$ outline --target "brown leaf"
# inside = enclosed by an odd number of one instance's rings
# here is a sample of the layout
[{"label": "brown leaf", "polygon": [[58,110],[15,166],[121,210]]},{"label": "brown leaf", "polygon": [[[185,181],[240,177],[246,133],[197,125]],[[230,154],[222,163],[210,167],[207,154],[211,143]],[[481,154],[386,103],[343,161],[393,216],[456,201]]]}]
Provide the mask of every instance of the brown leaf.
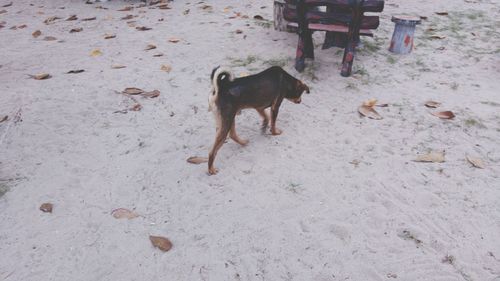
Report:
[{"label": "brown leaf", "polygon": [[131,6],[125,6],[124,8],[117,10],[120,11],[129,11],[133,10],[133,7]]},{"label": "brown leaf", "polygon": [[3,7],[8,7],[12,6],[13,2],[11,2],[9,3],[2,6]]},{"label": "brown leaf", "polygon": [[158,48],[153,44],[148,44],[145,49],[146,50],[150,50]]},{"label": "brown leaf", "polygon": [[434,101],[430,100],[426,102],[425,105],[427,107],[432,108],[436,108],[440,106],[441,104],[441,103]]},{"label": "brown leaf", "polygon": [[8,120],[8,116],[6,115],[2,116],[4,117],[0,117],[0,123],[4,122],[4,121]]},{"label": "brown leaf", "polygon": [[157,236],[149,236],[150,240],[154,247],[156,247],[165,252],[170,250],[172,248],[172,244],[168,238]]},{"label": "brown leaf", "polygon": [[128,15],[127,15],[121,18],[121,20],[129,20],[133,18],[134,16],[130,14]]},{"label": "brown leaf", "polygon": [[178,38],[173,37],[168,40],[168,41],[172,43],[177,43],[181,40]]},{"label": "brown leaf", "polygon": [[445,50],[445,47],[441,46],[443,47],[439,47],[435,49],[437,50],[441,50],[439,51]]},{"label": "brown leaf", "polygon": [[39,209],[44,212],[52,213],[53,208],[53,204],[49,203],[43,203],[40,207]]},{"label": "brown leaf", "polygon": [[453,119],[455,116],[453,112],[451,111],[443,111],[439,112],[435,112],[431,113],[433,115],[438,117],[442,119]]},{"label": "brown leaf", "polygon": [[145,31],[153,29],[145,26],[139,26],[141,27],[137,27],[135,28],[139,31]]},{"label": "brown leaf", "polygon": [[71,70],[66,73],[68,74],[76,74],[84,72],[86,70],[80,69],[76,69],[78,70]]},{"label": "brown leaf", "polygon": [[125,89],[121,92],[124,94],[132,95],[136,95],[144,93],[144,90],[137,88],[133,87],[129,87]]},{"label": "brown leaf", "polygon": [[37,30],[33,32],[32,35],[34,38],[37,38],[43,33],[39,30]]},{"label": "brown leaf", "polygon": [[426,20],[429,18],[426,16],[420,16],[420,19],[422,20]]},{"label": "brown leaf", "polygon": [[154,90],[149,92],[144,92],[140,95],[147,98],[155,98],[159,96],[160,95],[160,91],[158,90]]},{"label": "brown leaf", "polygon": [[44,23],[48,25],[49,24],[53,23],[55,20],[60,19],[62,18],[55,16],[51,16],[53,17],[50,17],[45,20],[44,19]]},{"label": "brown leaf", "polygon": [[160,57],[164,55],[163,53],[157,53],[152,56],[154,57]]},{"label": "brown leaf", "polygon": [[7,10],[0,10],[0,14],[8,13],[7,12]]},{"label": "brown leaf", "polygon": [[135,111],[140,111],[142,109],[142,105],[138,103],[137,103],[135,104],[134,105],[134,106],[128,110]]},{"label": "brown leaf", "polygon": [[42,39],[45,41],[53,41],[57,40],[57,38],[52,36],[47,36]]},{"label": "brown leaf", "polygon": [[208,158],[204,157],[200,157],[194,156],[193,157],[189,157],[187,160],[188,163],[197,164],[205,163],[208,162]]},{"label": "brown leaf", "polygon": [[383,119],[373,108],[373,107],[363,105],[358,108],[358,112],[362,115],[368,117],[368,118],[378,120]]},{"label": "brown leaf", "polygon": [[91,17],[87,18],[83,18],[82,21],[89,21],[96,20],[96,17]]},{"label": "brown leaf", "polygon": [[32,78],[36,80],[44,80],[48,79],[52,77],[50,74],[46,73],[41,73],[33,75],[28,75]]},{"label": "brown leaf", "polygon": [[264,18],[263,17],[259,15],[255,15],[253,18],[257,20],[264,20]]},{"label": "brown leaf", "polygon": [[116,38],[116,35],[114,34],[105,34],[104,37],[104,39],[109,39]]},{"label": "brown leaf", "polygon": [[110,67],[113,69],[117,69],[126,68],[126,66],[124,65],[115,64]]},{"label": "brown leaf", "polygon": [[163,4],[156,6],[160,9],[172,9],[167,5],[169,4]]},{"label": "brown leaf", "polygon": [[73,33],[80,32],[84,29],[82,28],[74,28],[70,30],[70,33]]},{"label": "brown leaf", "polygon": [[467,155],[466,158],[474,167],[482,169],[486,168],[484,163],[480,158],[472,157]]},{"label": "brown leaf", "polygon": [[445,162],[444,152],[431,152],[429,153],[420,155],[413,161],[418,162],[427,162],[440,163]]},{"label": "brown leaf", "polygon": [[364,101],[362,105],[364,106],[371,107],[375,106],[377,102],[377,99],[370,99],[366,101]]},{"label": "brown leaf", "polygon": [[124,218],[129,219],[133,219],[138,217],[140,216],[136,213],[127,209],[123,208],[120,208],[113,210],[111,213],[114,218],[118,219],[122,219]]},{"label": "brown leaf", "polygon": [[447,38],[445,37],[447,36],[437,35],[432,35],[428,37],[431,39],[439,39],[439,40]]},{"label": "brown leaf", "polygon": [[94,49],[90,54],[90,56],[95,57],[102,55],[102,52],[98,49]]},{"label": "brown leaf", "polygon": [[240,29],[237,29],[235,32],[236,34],[240,34],[244,32]]},{"label": "brown leaf", "polygon": [[67,21],[73,21],[78,19],[77,15],[73,15],[69,16],[66,20]]},{"label": "brown leaf", "polygon": [[167,73],[171,71],[172,69],[173,68],[169,65],[165,64],[161,66],[161,70],[167,72]]},{"label": "brown leaf", "polygon": [[204,10],[211,10],[214,8],[210,5],[204,4],[206,5],[201,6],[200,8]]},{"label": "brown leaf", "polygon": [[23,24],[16,27],[19,29],[23,29],[27,27],[27,25],[25,24]]},{"label": "brown leaf", "polygon": [[443,16],[448,15],[448,12],[442,11],[444,12],[436,12],[437,15]]}]

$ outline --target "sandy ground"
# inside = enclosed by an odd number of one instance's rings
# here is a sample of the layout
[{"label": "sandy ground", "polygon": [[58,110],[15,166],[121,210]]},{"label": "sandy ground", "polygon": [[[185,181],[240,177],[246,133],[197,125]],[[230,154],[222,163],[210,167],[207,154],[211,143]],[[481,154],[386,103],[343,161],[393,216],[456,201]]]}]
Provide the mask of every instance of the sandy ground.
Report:
[{"label": "sandy ground", "polygon": [[[133,2],[114,1],[91,5],[75,0],[16,1],[9,7],[0,7],[4,28],[0,29],[0,115],[10,116],[0,127],[0,280],[449,280],[500,281],[500,2],[492,0],[388,0],[375,39],[366,38],[355,63],[355,74],[350,79],[339,76],[341,55],[337,49],[320,50],[322,34],[315,34],[316,62],[301,75],[292,68],[297,35],[273,31],[269,21],[253,21],[254,14],[272,20],[272,1],[173,1],[168,10],[137,8],[127,12],[116,11]],[[222,148],[215,163],[221,172],[215,176],[206,175],[207,166],[186,164],[188,156],[206,155],[214,139],[214,121],[207,109],[210,70],[221,63],[232,67],[236,75],[258,72],[272,64],[279,64],[311,86],[311,92],[300,105],[284,102],[278,120],[283,136],[260,135],[258,114],[249,110],[236,118],[240,135],[251,140],[246,148],[229,141]],[[390,16],[404,12],[429,17],[417,28],[414,53],[407,56],[391,55],[387,50],[393,27]],[[142,110],[114,113],[134,106],[134,100],[115,92],[127,87],[161,90],[159,98],[137,98]],[[390,106],[376,109],[385,119],[375,120],[360,117],[356,107],[371,97]],[[411,160],[428,151],[446,151],[445,163],[419,163]],[[165,254],[151,245],[148,235],[168,236],[174,247]],[[131,220],[118,220],[109,214],[115,208],[129,208],[142,216]],[[429,112],[452,109],[457,118],[443,121]],[[477,169],[465,160],[467,154],[484,160],[486,169]],[[46,201],[54,204],[53,214],[43,213],[37,208]],[[52,78],[38,82],[27,75],[48,72]],[[429,99],[443,104],[436,111],[422,105]],[[43,21],[52,15],[63,18],[47,25]],[[130,24],[120,18],[129,14],[136,16]],[[72,69],[85,69],[81,74],[65,74]],[[146,44],[155,44],[158,49],[145,51]],[[104,40],[105,33],[116,34],[116,38]],[[160,70],[163,64],[173,67],[170,72]],[[127,68],[111,69],[112,64],[123,64]],[[149,31],[137,31],[136,26],[151,27]],[[74,13],[80,20],[63,20]],[[32,38],[34,30],[41,30],[41,37]],[[68,33],[77,26],[84,29],[78,33]],[[449,12],[448,17],[434,14],[443,11]],[[44,42],[45,35],[58,39]],[[167,41],[172,38],[181,39],[177,44]],[[89,55],[98,48],[101,56]],[[441,35],[444,39],[429,39],[433,35]],[[80,21],[95,16],[95,21]]]}]

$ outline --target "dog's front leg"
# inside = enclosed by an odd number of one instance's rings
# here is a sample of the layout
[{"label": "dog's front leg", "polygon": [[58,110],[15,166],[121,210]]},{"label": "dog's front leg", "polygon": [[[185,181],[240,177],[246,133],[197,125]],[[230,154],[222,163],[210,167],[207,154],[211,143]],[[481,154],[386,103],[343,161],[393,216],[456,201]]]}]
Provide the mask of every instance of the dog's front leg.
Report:
[{"label": "dog's front leg", "polygon": [[279,110],[279,108],[283,100],[283,98],[278,98],[273,104],[271,107],[271,131],[272,135],[279,135],[283,132],[280,129],[276,128],[276,122]]}]

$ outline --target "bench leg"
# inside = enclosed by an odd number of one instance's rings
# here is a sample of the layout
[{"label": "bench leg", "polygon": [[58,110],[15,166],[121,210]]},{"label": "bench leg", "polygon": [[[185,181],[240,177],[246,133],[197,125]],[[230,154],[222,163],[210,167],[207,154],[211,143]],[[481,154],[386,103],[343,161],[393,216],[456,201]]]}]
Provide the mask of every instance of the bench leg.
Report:
[{"label": "bench leg", "polygon": [[357,2],[357,6],[353,8],[352,13],[352,20],[349,25],[349,30],[347,36],[347,44],[345,48],[342,64],[341,73],[342,77],[349,77],[352,71],[352,67],[355,55],[355,49],[359,41],[359,33],[361,25],[361,21],[363,14],[360,7],[363,2],[362,0]]},{"label": "bench leg", "polygon": [[305,68],[305,58],[304,41],[302,37],[302,36],[299,35],[297,50],[296,51],[295,68],[298,72],[302,72]]}]

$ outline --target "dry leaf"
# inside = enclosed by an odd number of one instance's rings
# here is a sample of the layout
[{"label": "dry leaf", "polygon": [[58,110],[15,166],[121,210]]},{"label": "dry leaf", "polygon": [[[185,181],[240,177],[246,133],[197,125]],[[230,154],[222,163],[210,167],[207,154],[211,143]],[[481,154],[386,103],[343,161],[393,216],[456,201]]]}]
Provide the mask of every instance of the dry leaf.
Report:
[{"label": "dry leaf", "polygon": [[451,111],[444,111],[440,112],[436,112],[430,113],[433,115],[438,117],[442,119],[453,119],[455,116],[453,112]]},{"label": "dry leaf", "polygon": [[4,121],[8,120],[8,116],[6,115],[4,115],[4,116],[0,118],[0,123],[4,122]]},{"label": "dry leaf", "polygon": [[49,24],[53,23],[55,20],[60,19],[62,18],[55,16],[51,16],[53,17],[50,17],[45,20],[44,19],[44,23],[48,25]]},{"label": "dry leaf", "polygon": [[428,38],[433,39],[437,39],[442,40],[440,39],[444,39],[447,37],[440,35],[432,35]]},{"label": "dry leaf", "polygon": [[8,7],[12,6],[13,2],[11,2],[9,3],[2,6],[3,7]]},{"label": "dry leaf", "polygon": [[135,111],[140,111],[142,109],[142,105],[138,103],[136,103],[133,107],[128,110]]},{"label": "dry leaf", "polygon": [[67,21],[73,21],[78,19],[77,15],[72,15],[65,20]]},{"label": "dry leaf", "polygon": [[71,33],[81,32],[83,29],[84,28],[73,28],[75,29],[71,29],[70,32]]},{"label": "dry leaf", "polygon": [[257,20],[264,20],[264,18],[263,17],[259,15],[255,15],[253,18]]},{"label": "dry leaf", "polygon": [[432,100],[428,101],[425,104],[426,107],[432,108],[436,108],[440,106],[441,104],[441,103],[434,101],[430,101]]},{"label": "dry leaf", "polygon": [[176,43],[180,41],[180,39],[178,38],[172,37],[174,38],[170,38],[168,41],[172,43]]},{"label": "dry leaf", "polygon": [[170,72],[172,69],[173,68],[169,65],[164,64],[164,65],[161,66],[161,70],[166,72]]},{"label": "dry leaf", "polygon": [[105,34],[104,37],[104,39],[109,39],[116,38],[116,35],[114,34]]},{"label": "dry leaf", "polygon": [[33,32],[32,35],[34,38],[37,38],[43,33],[39,30],[37,30]]},{"label": "dry leaf", "polygon": [[486,168],[484,163],[481,159],[473,157],[467,155],[466,158],[474,167],[482,169]]},{"label": "dry leaf", "polygon": [[8,13],[7,12],[7,10],[0,10],[0,14]]},{"label": "dry leaf", "polygon": [[156,247],[165,252],[170,250],[172,247],[172,243],[167,238],[158,236],[149,236],[150,240],[154,247]]},{"label": "dry leaf", "polygon": [[159,96],[160,95],[160,91],[158,90],[152,90],[154,91],[146,92],[142,93],[141,96],[148,98],[155,98]]},{"label": "dry leaf", "polygon": [[117,69],[126,68],[126,66],[124,65],[115,64],[110,67],[113,69]]},{"label": "dry leaf", "polygon": [[19,29],[23,29],[27,27],[27,25],[25,24],[23,24],[16,27]]},{"label": "dry leaf", "polygon": [[439,51],[445,50],[445,47],[439,47],[437,48],[435,49],[437,50],[441,50]]},{"label": "dry leaf", "polygon": [[90,54],[90,56],[95,57],[102,55],[102,52],[98,49],[93,50]]},{"label": "dry leaf", "polygon": [[377,99],[370,99],[368,100],[364,102],[363,101],[363,106],[372,107],[376,105],[377,101]]},{"label": "dry leaf", "polygon": [[49,203],[43,203],[40,207],[39,209],[44,212],[52,213],[53,208],[53,204]]},{"label": "dry leaf", "polygon": [[145,26],[139,26],[141,27],[136,27],[136,29],[140,31],[145,31],[153,29]]},{"label": "dry leaf", "polygon": [[130,14],[128,15],[127,15],[121,18],[121,20],[129,20],[133,18],[134,16]]},{"label": "dry leaf", "polygon": [[236,34],[240,34],[244,32],[240,29],[237,29],[235,32]]},{"label": "dry leaf", "polygon": [[358,112],[362,115],[368,117],[368,118],[378,120],[383,119],[373,108],[373,107],[363,105],[358,108]]},{"label": "dry leaf", "polygon": [[133,95],[137,95],[140,94],[144,92],[144,90],[137,88],[133,87],[129,87],[122,91],[123,94]]},{"label": "dry leaf", "polygon": [[136,218],[140,216],[136,213],[127,209],[123,208],[119,208],[114,210],[111,213],[114,218],[119,219],[125,218],[130,219]]},{"label": "dry leaf", "polygon": [[146,48],[144,49],[146,50],[150,50],[158,48],[153,44],[148,44]]},{"label": "dry leaf", "polygon": [[199,157],[193,156],[195,157],[189,157],[187,160],[188,163],[197,164],[205,163],[208,162],[208,158],[204,157]]},{"label": "dry leaf", "polygon": [[84,72],[86,70],[80,69],[76,69],[78,70],[71,70],[66,73],[68,74],[76,74]]},{"label": "dry leaf", "polygon": [[426,20],[429,18],[426,16],[420,16],[420,19],[422,20]]},{"label": "dry leaf", "polygon": [[172,9],[167,5],[169,4],[163,4],[156,6],[160,9]]},{"label": "dry leaf", "polygon": [[417,156],[417,158],[413,161],[418,162],[427,162],[440,163],[445,162],[445,157],[443,152],[431,152],[426,154],[425,154]]},{"label": "dry leaf", "polygon": [[33,75],[28,75],[32,78],[36,80],[44,80],[48,79],[52,77],[50,74],[46,73],[41,73]]},{"label": "dry leaf", "polygon": [[91,18],[85,18],[81,20],[83,21],[89,21],[96,20],[96,17],[89,17]]},{"label": "dry leaf", "polygon": [[160,57],[164,55],[163,53],[157,53],[152,56],[154,57]]},{"label": "dry leaf", "polygon": [[443,16],[448,15],[448,12],[436,12],[437,15]]},{"label": "dry leaf", "polygon": [[131,6],[127,6],[123,8],[118,10],[119,11],[129,11],[133,9],[133,7]]},{"label": "dry leaf", "polygon": [[42,40],[47,41],[53,41],[57,40],[57,38],[52,36],[47,36]]}]

